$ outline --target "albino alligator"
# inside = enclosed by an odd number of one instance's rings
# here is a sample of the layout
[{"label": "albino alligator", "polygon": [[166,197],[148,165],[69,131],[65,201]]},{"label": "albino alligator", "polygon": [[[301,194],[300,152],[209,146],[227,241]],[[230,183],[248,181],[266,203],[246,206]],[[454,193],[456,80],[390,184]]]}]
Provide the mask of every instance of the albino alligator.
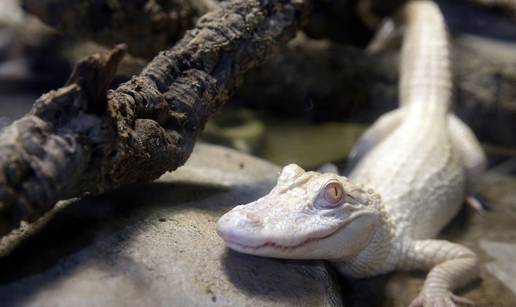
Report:
[{"label": "albino alligator", "polygon": [[477,277],[477,256],[466,247],[448,241],[431,239],[449,222],[459,209],[467,191],[467,181],[482,172],[485,164],[485,157],[477,140],[469,128],[456,117],[449,114],[450,104],[451,80],[449,67],[447,33],[439,8],[433,2],[415,1],[406,5],[403,11],[405,25],[400,74],[400,108],[384,115],[361,137],[354,151],[362,157],[357,166],[348,178],[328,173],[306,172],[294,163],[283,168],[276,187],[267,195],[250,204],[237,206],[219,219],[217,231],[231,249],[254,255],[294,259],[328,259],[344,274],[353,277],[365,277],[397,270],[430,270],[420,294],[413,302],[411,306],[451,306],[468,301],[450,292]]}]

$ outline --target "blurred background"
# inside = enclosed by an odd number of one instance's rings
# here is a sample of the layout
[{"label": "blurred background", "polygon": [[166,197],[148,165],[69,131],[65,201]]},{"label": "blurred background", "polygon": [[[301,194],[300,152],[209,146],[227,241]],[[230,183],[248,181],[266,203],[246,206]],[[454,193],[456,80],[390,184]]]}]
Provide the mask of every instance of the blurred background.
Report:
[{"label": "blurred background", "polygon": [[[315,2],[312,18],[302,32],[265,65],[249,73],[235,97],[207,125],[202,137],[203,141],[222,145],[263,158],[279,165],[295,162],[308,169],[315,169],[324,163],[333,162],[345,170],[347,154],[358,137],[377,117],[397,106],[397,94],[399,45],[371,57],[364,50],[381,18],[395,12],[401,1],[320,0]],[[451,33],[454,86],[454,112],[474,130],[488,155],[490,171],[480,192],[494,208],[482,217],[465,212],[445,231],[444,237],[475,246],[486,262],[493,257],[502,261],[484,276],[484,286],[472,295],[488,306],[516,306],[516,273],[513,268],[516,257],[516,199],[513,195],[516,188],[516,46],[516,2],[489,0],[438,0]],[[0,130],[25,114],[40,95],[63,85],[77,60],[96,52],[106,50],[115,43],[139,39],[121,65],[113,87],[138,73],[158,51],[172,45],[208,8],[197,5],[180,8],[167,6],[165,1],[157,1],[152,27],[146,29],[145,20],[124,19],[123,14],[116,15],[114,8],[107,17],[101,14],[105,8],[79,8],[80,1],[36,0],[0,0]],[[372,293],[378,282],[374,280],[360,284],[365,293],[348,295],[351,306]],[[482,249],[481,240],[503,240],[507,245],[495,256]],[[395,277],[393,289],[411,288],[410,282]],[[379,2],[370,10],[362,10],[362,2]],[[86,14],[95,13],[99,20],[85,20]],[[465,235],[461,227],[473,219]],[[508,269],[511,260],[513,269]]]}]

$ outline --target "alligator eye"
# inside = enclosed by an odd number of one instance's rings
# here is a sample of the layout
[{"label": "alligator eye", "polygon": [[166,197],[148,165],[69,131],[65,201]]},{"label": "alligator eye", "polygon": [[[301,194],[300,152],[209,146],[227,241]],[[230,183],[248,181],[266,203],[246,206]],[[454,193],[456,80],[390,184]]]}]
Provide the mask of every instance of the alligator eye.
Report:
[{"label": "alligator eye", "polygon": [[324,195],[324,199],[328,202],[327,206],[330,207],[334,207],[340,204],[342,201],[344,197],[344,193],[342,185],[339,182],[335,181],[329,181],[325,186],[323,191]]}]

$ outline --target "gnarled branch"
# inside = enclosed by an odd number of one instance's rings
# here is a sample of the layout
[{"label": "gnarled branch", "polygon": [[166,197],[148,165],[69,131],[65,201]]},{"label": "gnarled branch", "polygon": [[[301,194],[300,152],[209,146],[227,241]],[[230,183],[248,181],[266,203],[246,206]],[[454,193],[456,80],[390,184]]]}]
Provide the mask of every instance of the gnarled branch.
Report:
[{"label": "gnarled branch", "polygon": [[66,86],[42,96],[27,115],[6,128],[0,136],[0,234],[4,234],[18,225],[21,220],[34,220],[53,207],[57,200],[90,193],[96,194],[125,184],[153,180],[165,172],[176,169],[186,161],[206,120],[228,100],[248,70],[264,62],[278,46],[293,37],[309,9],[307,0],[272,1],[260,0],[236,0],[225,3],[221,9],[205,15],[173,48],[161,53],[137,76],[107,94],[107,101],[102,93],[109,83],[114,67],[121,57],[124,48],[117,48],[106,56],[95,56],[81,63]]},{"label": "gnarled branch", "polygon": [[86,0],[23,0],[22,3],[25,9],[38,17],[46,23],[65,33],[71,34],[77,37],[86,38],[110,46],[120,43],[124,43],[128,45],[130,53],[147,58],[152,58],[159,51],[167,48],[182,37],[186,30],[193,26],[194,18],[199,16],[197,11],[192,6],[189,0],[138,0],[128,1],[114,0],[108,1]]}]

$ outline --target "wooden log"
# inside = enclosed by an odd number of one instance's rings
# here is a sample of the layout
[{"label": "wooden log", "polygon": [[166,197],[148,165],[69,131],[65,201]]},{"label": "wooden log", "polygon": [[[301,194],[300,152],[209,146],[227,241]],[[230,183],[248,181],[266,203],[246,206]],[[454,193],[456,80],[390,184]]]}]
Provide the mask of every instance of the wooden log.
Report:
[{"label": "wooden log", "polygon": [[195,141],[209,117],[221,107],[234,92],[246,72],[264,62],[278,47],[292,38],[300,27],[310,9],[309,2],[301,0],[267,1],[253,0],[226,1],[220,9],[203,16],[192,29],[172,48],[159,54],[142,72],[106,95],[105,90],[124,51],[120,46],[107,55],[91,57],[80,63],[66,86],[41,96],[28,114],[5,129],[0,136],[0,236],[18,226],[21,220],[33,221],[52,208],[58,200],[91,193],[96,194],[126,184],[153,180],[165,172],[174,170],[185,162],[191,153]]}]

